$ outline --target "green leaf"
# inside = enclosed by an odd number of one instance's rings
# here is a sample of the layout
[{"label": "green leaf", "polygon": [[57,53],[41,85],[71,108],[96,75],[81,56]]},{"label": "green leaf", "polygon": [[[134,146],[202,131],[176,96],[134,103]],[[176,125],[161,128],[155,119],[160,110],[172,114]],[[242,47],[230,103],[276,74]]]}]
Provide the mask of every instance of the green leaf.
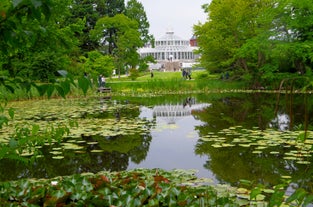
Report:
[{"label": "green leaf", "polygon": [[275,206],[280,206],[282,203],[284,199],[285,192],[281,190],[276,190],[275,188],[275,191],[271,197],[270,200],[269,205],[270,207]]},{"label": "green leaf", "polygon": [[11,138],[9,142],[9,146],[12,148],[16,148],[18,145],[18,143],[16,139],[12,138]]},{"label": "green leaf", "polygon": [[0,116],[0,128],[2,128],[3,124],[8,124],[8,118],[5,116]]},{"label": "green leaf", "polygon": [[6,89],[8,89],[11,93],[15,93],[13,92],[15,91],[13,87],[9,85],[5,85]]},{"label": "green leaf", "polygon": [[40,96],[43,96],[46,92],[48,89],[48,85],[47,84],[43,84],[45,85],[36,86],[37,91],[38,91]]},{"label": "green leaf", "polygon": [[249,180],[242,179],[241,178],[240,183],[246,186],[250,186],[254,183],[253,182]]},{"label": "green leaf", "polygon": [[303,206],[308,206],[308,205],[313,203],[313,195],[310,195],[306,196],[306,197],[303,203]]},{"label": "green leaf", "polygon": [[156,199],[150,199],[149,202],[149,206],[159,206],[159,201]]},{"label": "green leaf", "polygon": [[57,85],[55,85],[55,87],[58,93],[62,98],[66,98],[66,96],[65,92],[61,86]]},{"label": "green leaf", "polygon": [[39,125],[34,124],[32,127],[32,135],[34,135],[38,134],[40,128]]},{"label": "green leaf", "polygon": [[78,85],[81,90],[82,88],[82,90],[85,96],[87,93],[88,89],[90,85],[90,81],[86,78],[84,77],[82,77],[78,79]]},{"label": "green leaf", "polygon": [[172,198],[170,198],[168,205],[171,206],[177,206],[177,204],[176,200],[175,200]]},{"label": "green leaf", "polygon": [[58,199],[63,198],[66,194],[67,193],[63,190],[59,190],[55,192],[52,194],[52,195]]},{"label": "green leaf", "polygon": [[179,196],[179,195],[181,191],[176,188],[172,188],[172,190],[171,190],[174,194],[175,196]]},{"label": "green leaf", "polygon": [[49,84],[47,90],[47,94],[48,98],[51,98],[52,95],[55,87],[53,86],[55,85]]},{"label": "green leaf", "polygon": [[61,82],[60,84],[63,90],[65,95],[67,95],[70,91],[70,83],[67,81],[63,81],[65,82]]},{"label": "green leaf", "polygon": [[304,133],[302,133],[298,135],[297,140],[303,142],[304,142],[306,138],[306,134]]},{"label": "green leaf", "polygon": [[142,204],[140,200],[141,199],[136,198],[134,199],[129,203],[130,205],[128,206],[141,206]]},{"label": "green leaf", "polygon": [[300,188],[296,190],[292,195],[287,198],[286,202],[289,203],[296,200],[300,202],[301,203],[306,195],[307,195],[307,193],[304,189]]},{"label": "green leaf", "polygon": [[13,108],[9,108],[8,112],[11,119],[15,118],[14,117],[15,111]]},{"label": "green leaf", "polygon": [[32,20],[34,18],[40,20],[42,16],[42,14],[40,10],[34,7],[30,7],[32,8],[28,10],[31,10],[29,11],[30,13],[29,20]]},{"label": "green leaf", "polygon": [[129,194],[128,193],[125,199],[125,203],[130,203],[133,198],[133,197]]},{"label": "green leaf", "polygon": [[51,15],[51,10],[48,4],[46,3],[44,3],[41,8],[42,8],[42,11],[45,16],[48,21]]},{"label": "green leaf", "polygon": [[251,190],[250,197],[251,200],[256,199],[257,195],[261,194],[262,192],[263,191],[259,188],[253,188],[255,189]]},{"label": "green leaf", "polygon": [[20,86],[21,88],[26,90],[28,93],[30,90],[32,85],[31,82],[30,82],[26,80],[21,80]]}]

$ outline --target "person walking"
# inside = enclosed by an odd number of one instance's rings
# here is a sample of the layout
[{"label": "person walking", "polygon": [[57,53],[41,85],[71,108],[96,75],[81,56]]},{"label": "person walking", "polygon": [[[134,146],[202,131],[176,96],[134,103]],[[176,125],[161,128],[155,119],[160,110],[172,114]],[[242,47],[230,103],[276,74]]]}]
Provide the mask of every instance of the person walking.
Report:
[{"label": "person walking", "polygon": [[98,77],[98,84],[99,88],[102,87],[102,75],[101,73]]},{"label": "person walking", "polygon": [[105,87],[105,84],[106,80],[104,76],[102,74],[101,81],[101,86],[104,87]]}]

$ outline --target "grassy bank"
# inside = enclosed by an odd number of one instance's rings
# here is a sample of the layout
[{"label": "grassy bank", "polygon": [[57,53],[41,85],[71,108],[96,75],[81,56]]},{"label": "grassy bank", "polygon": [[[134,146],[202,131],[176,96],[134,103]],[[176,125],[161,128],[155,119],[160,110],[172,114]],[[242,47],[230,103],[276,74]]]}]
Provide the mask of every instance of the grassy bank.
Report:
[{"label": "grassy bank", "polygon": [[124,76],[119,78],[115,77],[108,79],[107,84],[108,87],[111,87],[113,92],[122,93],[138,93],[142,92],[161,93],[179,93],[200,92],[221,91],[225,90],[238,89],[245,89],[245,83],[238,81],[222,80],[216,75],[209,75],[204,71],[196,71],[192,73],[192,78],[191,80],[183,78],[181,72],[155,72],[153,77],[150,76],[150,73],[143,74],[135,80],[131,80],[131,77]]},{"label": "grassy bank", "polygon": [[[193,71],[191,80],[183,78],[181,72],[161,72],[155,71],[152,79],[149,72],[144,73],[140,73],[138,77],[133,81],[130,77],[125,75],[120,77],[116,76],[107,78],[106,87],[110,87],[115,94],[137,94],[144,93],[167,94],[194,93],[197,92],[214,92],[227,91],[237,89],[245,89],[245,82],[241,81],[223,80],[222,81],[218,75],[210,75],[205,71]],[[8,101],[15,100],[35,99],[42,98],[38,92],[37,89],[32,86],[30,90],[26,90],[21,84],[14,88],[14,93],[3,86],[0,86],[0,93],[2,98]],[[83,92],[79,89],[75,87],[71,87],[70,93],[66,97],[79,97],[84,96]],[[98,85],[97,80],[93,80],[93,86],[87,91],[87,96],[92,96],[96,95]],[[56,93],[54,92],[51,97],[57,97]]]}]

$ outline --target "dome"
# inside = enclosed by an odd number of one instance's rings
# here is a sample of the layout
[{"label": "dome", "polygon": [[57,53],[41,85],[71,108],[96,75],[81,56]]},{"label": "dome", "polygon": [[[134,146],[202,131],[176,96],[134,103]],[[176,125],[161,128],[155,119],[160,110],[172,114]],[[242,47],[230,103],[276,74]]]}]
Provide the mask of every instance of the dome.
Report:
[{"label": "dome", "polygon": [[178,36],[174,35],[174,32],[172,30],[168,30],[165,35],[158,39],[159,41],[163,41],[166,40],[164,41],[179,40],[184,40]]},{"label": "dome", "polygon": [[189,40],[184,40],[178,36],[176,36],[172,30],[168,30],[165,35],[155,41],[155,48],[160,50],[171,51],[193,51],[189,49],[190,45],[190,44]]}]

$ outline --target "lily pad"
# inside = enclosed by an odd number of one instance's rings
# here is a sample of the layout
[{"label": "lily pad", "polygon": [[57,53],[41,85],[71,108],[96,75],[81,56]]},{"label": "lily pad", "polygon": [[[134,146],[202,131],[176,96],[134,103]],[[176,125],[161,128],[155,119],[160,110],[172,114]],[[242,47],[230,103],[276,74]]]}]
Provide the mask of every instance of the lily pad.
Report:
[{"label": "lily pad", "polygon": [[54,156],[51,158],[56,159],[64,159],[64,156]]},{"label": "lily pad", "polygon": [[92,153],[100,153],[104,152],[104,150],[91,150]]}]

